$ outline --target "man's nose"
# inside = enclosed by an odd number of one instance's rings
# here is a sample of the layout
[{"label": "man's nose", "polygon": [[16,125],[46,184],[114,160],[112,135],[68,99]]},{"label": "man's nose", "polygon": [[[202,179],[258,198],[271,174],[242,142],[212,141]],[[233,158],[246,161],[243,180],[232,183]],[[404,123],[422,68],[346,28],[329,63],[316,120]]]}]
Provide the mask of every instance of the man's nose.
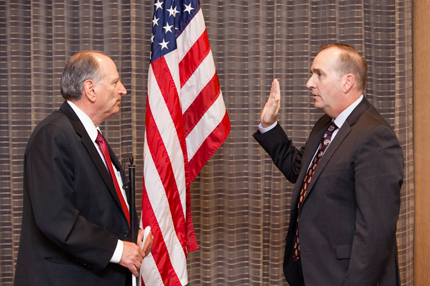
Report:
[{"label": "man's nose", "polygon": [[308,80],[306,86],[309,90],[310,89],[314,87],[313,78],[313,76],[311,76]]},{"label": "man's nose", "polygon": [[119,82],[120,84],[119,88],[118,93],[122,95],[126,95],[127,93],[127,91],[122,83],[123,82]]}]

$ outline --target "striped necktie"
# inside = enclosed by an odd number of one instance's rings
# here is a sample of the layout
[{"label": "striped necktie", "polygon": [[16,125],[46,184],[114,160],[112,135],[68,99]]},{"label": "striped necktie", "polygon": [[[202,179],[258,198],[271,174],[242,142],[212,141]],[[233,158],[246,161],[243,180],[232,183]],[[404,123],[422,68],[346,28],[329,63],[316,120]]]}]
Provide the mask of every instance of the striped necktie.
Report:
[{"label": "striped necktie", "polygon": [[293,260],[296,261],[300,258],[300,250],[299,229],[299,216],[300,212],[303,202],[308,190],[308,187],[311,181],[313,175],[320,160],[324,154],[331,141],[332,136],[337,127],[333,121],[332,121],[325,132],[322,141],[316,154],[306,174],[302,187],[297,208],[298,208],[297,212],[296,231],[295,239]]}]

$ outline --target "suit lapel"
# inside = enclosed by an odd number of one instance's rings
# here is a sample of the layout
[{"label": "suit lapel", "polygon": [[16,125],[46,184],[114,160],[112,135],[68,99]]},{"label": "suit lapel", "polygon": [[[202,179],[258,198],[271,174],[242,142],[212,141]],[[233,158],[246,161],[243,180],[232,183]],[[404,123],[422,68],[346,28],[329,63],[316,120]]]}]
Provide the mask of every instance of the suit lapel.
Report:
[{"label": "suit lapel", "polygon": [[[116,202],[122,210],[122,207],[117,194],[111,177],[94,144],[90,138],[83,125],[76,114],[67,102],[65,102],[61,105],[60,109],[69,119],[76,132],[81,138],[83,144],[87,150],[96,167],[102,178]],[[112,161],[119,170],[121,170],[121,175],[124,182],[123,172],[118,160],[108,144],[107,144]]]},{"label": "suit lapel", "polygon": [[332,157],[333,155],[346,137],[349,133],[351,128],[347,122],[345,122],[333,140],[328,147],[325,153],[319,162],[312,177],[310,184],[309,184],[307,193],[305,197],[305,200],[312,191],[315,183],[318,179],[325,167]]},{"label": "suit lapel", "polygon": [[[319,162],[310,182],[307,193],[304,199],[305,200],[309,195],[312,191],[314,186],[325,167],[341,144],[351,131],[351,127],[355,124],[364,111],[368,109],[370,105],[366,98],[364,98],[360,103],[353,111],[348,117],[327,149],[324,155]],[[312,158],[321,141],[322,136],[331,120],[331,118],[325,115],[328,119],[328,122],[325,123],[322,132],[319,129],[317,135],[319,136],[312,137],[313,140],[317,140],[318,146],[310,150],[314,151],[309,155]],[[305,166],[306,170],[310,163],[310,159]],[[304,179],[304,175],[301,181],[301,183]],[[321,124],[326,121],[325,119]],[[311,140],[311,134],[309,139]],[[307,169],[304,173],[306,174]]]},{"label": "suit lapel", "polygon": [[308,167],[313,159],[315,153],[321,142],[324,133],[327,127],[331,120],[329,116],[325,115],[320,118],[313,128],[306,143],[305,147],[305,151],[303,156],[301,170],[297,182],[301,182],[298,184],[296,183],[293,195],[292,200],[293,205],[297,206],[304,179],[307,172]]}]

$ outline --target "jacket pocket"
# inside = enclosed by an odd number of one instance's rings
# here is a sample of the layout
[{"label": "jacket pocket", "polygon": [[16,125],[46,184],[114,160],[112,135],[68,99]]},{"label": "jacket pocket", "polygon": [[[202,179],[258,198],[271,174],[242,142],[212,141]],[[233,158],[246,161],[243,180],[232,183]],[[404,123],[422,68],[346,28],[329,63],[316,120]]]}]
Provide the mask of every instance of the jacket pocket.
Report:
[{"label": "jacket pocket", "polygon": [[44,269],[46,269],[47,277],[46,285],[76,286],[77,285],[96,285],[90,283],[87,277],[90,270],[82,266],[78,263],[67,258],[61,257],[45,257],[44,265]]},{"label": "jacket pocket", "polygon": [[336,245],[336,255],[338,259],[349,259],[351,254],[352,246],[351,244],[340,244]]}]

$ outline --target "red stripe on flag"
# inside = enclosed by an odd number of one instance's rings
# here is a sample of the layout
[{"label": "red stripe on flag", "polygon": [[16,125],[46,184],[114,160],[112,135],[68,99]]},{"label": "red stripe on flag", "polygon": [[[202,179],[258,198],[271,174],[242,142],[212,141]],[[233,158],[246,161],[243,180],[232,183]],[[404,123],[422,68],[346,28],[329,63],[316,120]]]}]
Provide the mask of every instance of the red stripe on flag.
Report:
[{"label": "red stripe on flag", "polygon": [[[176,132],[181,145],[182,153],[183,153],[185,166],[188,164],[188,159],[186,150],[186,146],[183,123],[182,112],[180,101],[177,89],[171,74],[170,70],[164,57],[163,57],[156,60],[151,63],[153,74],[156,79],[157,83],[164,98],[165,102],[167,106],[173,122],[175,125]],[[191,183],[190,178],[187,171],[188,169],[187,167],[185,168],[186,174],[186,182]]]},{"label": "red stripe on flag", "polygon": [[199,38],[193,45],[179,64],[180,80],[181,84],[181,88],[185,84],[208,54],[209,54],[210,50],[209,42],[207,33],[206,28]]},{"label": "red stripe on flag", "polygon": [[185,142],[180,139],[184,137],[183,133],[182,114],[181,106],[179,98],[177,89],[168,66],[164,57],[161,57],[151,63],[153,73],[168,108],[177,133],[178,137],[181,141],[181,146],[183,153],[186,153]]},{"label": "red stripe on flag", "polygon": [[147,143],[152,157],[155,158],[154,163],[166,193],[173,222],[177,236],[181,244],[183,249],[185,249],[185,222],[184,211],[182,207],[178,189],[170,159],[162,138],[156,125],[153,117],[151,108],[149,104],[147,104],[146,120],[147,124],[146,129],[147,139]]},{"label": "red stripe on flag", "polygon": [[167,248],[157,220],[156,218],[145,187],[145,180],[143,180],[144,183],[142,195],[142,219],[143,223],[147,222],[147,224],[151,226],[151,232],[153,235],[153,246],[151,252],[154,259],[157,263],[157,267],[159,271],[164,284],[165,285],[181,285],[180,280],[177,275],[169,257]]},{"label": "red stripe on flag", "polygon": [[229,119],[227,112],[226,112],[221,122],[206,139],[190,161],[189,162],[189,172],[192,181],[201,170],[206,163],[213,154],[221,145],[227,137],[230,131],[231,127]]},{"label": "red stripe on flag", "polygon": [[218,98],[221,92],[219,83],[216,71],[213,77],[203,89],[197,97],[193,102],[188,108],[183,115],[184,129],[184,134],[186,138],[188,135],[200,120],[201,118],[212,105]]}]

